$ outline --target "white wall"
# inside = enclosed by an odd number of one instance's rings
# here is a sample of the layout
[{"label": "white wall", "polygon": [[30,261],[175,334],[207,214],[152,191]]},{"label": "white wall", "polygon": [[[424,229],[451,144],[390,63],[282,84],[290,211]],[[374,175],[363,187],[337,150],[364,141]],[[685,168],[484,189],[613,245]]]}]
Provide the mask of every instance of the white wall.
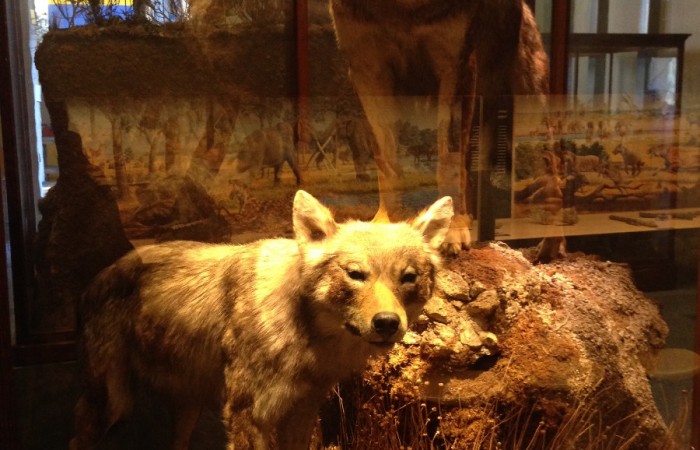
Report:
[{"label": "white wall", "polygon": [[646,32],[647,23],[643,20],[647,18],[648,4],[648,0],[626,0],[622,1],[618,0],[611,0],[609,6],[609,11],[608,32],[613,33],[641,33]]}]

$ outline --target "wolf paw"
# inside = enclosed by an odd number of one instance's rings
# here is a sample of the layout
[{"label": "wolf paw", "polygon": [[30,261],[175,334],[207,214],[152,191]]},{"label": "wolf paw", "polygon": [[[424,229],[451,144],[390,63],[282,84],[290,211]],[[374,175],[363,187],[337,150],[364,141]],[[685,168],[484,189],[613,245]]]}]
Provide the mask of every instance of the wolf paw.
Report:
[{"label": "wolf paw", "polygon": [[468,215],[455,215],[452,220],[450,227],[444,240],[440,247],[440,251],[443,255],[450,256],[457,255],[462,249],[469,249],[471,241],[470,227],[471,221]]},{"label": "wolf paw", "polygon": [[535,261],[537,263],[549,263],[555,260],[566,257],[566,240],[564,236],[557,236],[553,237],[548,237],[543,239],[537,246],[537,253]]}]

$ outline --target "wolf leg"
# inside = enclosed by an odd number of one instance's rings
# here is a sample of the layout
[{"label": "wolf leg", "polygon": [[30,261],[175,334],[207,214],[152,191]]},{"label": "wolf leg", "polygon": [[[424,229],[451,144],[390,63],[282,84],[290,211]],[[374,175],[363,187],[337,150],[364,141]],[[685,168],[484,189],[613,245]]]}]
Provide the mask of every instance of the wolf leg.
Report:
[{"label": "wolf leg", "polygon": [[[86,363],[87,371],[88,385],[75,407],[75,421],[76,435],[69,445],[71,450],[93,449],[97,443],[115,423],[129,415],[133,408],[133,394],[128,380],[127,365],[119,356],[120,352],[120,345],[115,345],[97,361]],[[92,372],[94,367],[99,367],[99,373]],[[92,353],[103,349],[98,347],[92,349]]]},{"label": "wolf leg", "polygon": [[227,450],[233,450],[252,447],[253,450],[270,450],[270,442],[271,430],[261,426],[258,422],[253,419],[250,409],[241,411],[237,409],[234,402],[227,394],[227,399],[223,409],[223,421],[227,435]]},{"label": "wolf leg", "polygon": [[302,402],[297,402],[287,415],[283,418],[278,426],[277,433],[278,446],[280,450],[308,450],[315,420],[317,416],[320,403],[307,398]]},{"label": "wolf leg", "polygon": [[[376,145],[372,146],[374,150],[373,156],[378,169],[378,186],[380,198],[378,217],[385,216],[393,217],[401,213],[401,202],[397,187],[397,182],[401,172],[398,166],[397,153],[397,138],[394,124],[399,120],[398,106],[395,100],[387,96],[380,97],[371,95],[364,95],[360,97],[362,105],[376,141]],[[362,92],[363,87],[358,87],[358,92]],[[356,85],[362,85],[362,81],[358,81]],[[373,88],[365,88],[371,91]]]},{"label": "wolf leg", "polygon": [[125,365],[117,364],[108,372],[106,380],[107,398],[107,409],[108,415],[106,418],[105,431],[112,427],[116,423],[120,420],[130,415],[133,409],[133,395],[128,380],[128,376],[125,372]]},{"label": "wolf leg", "polygon": [[108,399],[106,394],[103,389],[92,389],[84,393],[80,398],[75,408],[75,425],[76,433],[69,446],[70,450],[92,450],[114,424],[129,414],[130,410],[131,400],[126,400],[112,401]]},{"label": "wolf leg", "polygon": [[[474,102],[475,83],[471,76],[464,80],[460,80],[460,71],[465,63],[460,60],[464,58],[462,46],[444,45],[448,40],[439,35],[435,40],[428,39],[426,43],[434,70],[440,77],[438,97],[437,129],[438,133],[437,140],[438,160],[436,177],[440,196],[452,196],[456,214],[441,249],[445,254],[456,254],[463,248],[468,248],[471,241],[469,228],[470,220],[467,214],[467,143],[469,139],[469,128],[467,124],[471,123],[473,104],[465,111],[463,107],[457,114],[455,108],[463,102]],[[450,129],[463,129],[460,139],[462,142],[450,142]],[[461,22],[464,18],[457,17],[455,30],[465,29],[467,25]],[[458,92],[468,94],[466,98],[458,98]],[[459,82],[466,84],[458,89]],[[461,117],[463,113],[469,117]]]},{"label": "wolf leg", "polygon": [[365,51],[358,52],[347,52],[350,60],[350,76],[363,108],[376,142],[373,146],[373,156],[378,169],[378,179],[380,199],[379,210],[375,219],[382,220],[401,212],[401,206],[400,197],[397,191],[397,180],[401,173],[397,158],[397,137],[395,129],[395,125],[400,117],[398,102],[393,96],[394,90],[394,81],[390,72],[381,61],[381,54],[366,58]]},{"label": "wolf leg", "polygon": [[74,413],[75,419],[75,435],[71,440],[69,446],[69,450],[84,450],[93,449],[105,431],[102,418],[106,404],[106,392],[104,388],[95,387],[86,390],[79,399],[76,405]]},{"label": "wolf leg", "polygon": [[190,405],[177,408],[176,413],[174,426],[173,441],[171,448],[173,450],[188,450],[191,436],[202,412],[202,405]]}]

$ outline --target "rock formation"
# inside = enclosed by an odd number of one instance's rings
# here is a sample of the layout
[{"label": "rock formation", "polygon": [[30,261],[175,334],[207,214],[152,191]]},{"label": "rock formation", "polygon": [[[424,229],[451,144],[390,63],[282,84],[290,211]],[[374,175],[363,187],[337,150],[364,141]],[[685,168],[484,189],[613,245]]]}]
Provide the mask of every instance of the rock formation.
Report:
[{"label": "rock formation", "polygon": [[326,410],[324,426],[344,420],[347,426],[340,430],[325,426],[324,437],[354,448],[428,448],[438,444],[457,449],[536,448],[578,449],[599,448],[658,449],[670,447],[667,429],[654,404],[645,368],[655,351],[663,347],[668,330],[655,305],[633,286],[627,267],[588,256],[573,255],[546,265],[534,265],[521,253],[496,242],[464,252],[448,262],[437,283],[437,295],[428,304],[418,324],[386,358],[375,361],[361,377],[341,387],[342,415],[337,407]]}]

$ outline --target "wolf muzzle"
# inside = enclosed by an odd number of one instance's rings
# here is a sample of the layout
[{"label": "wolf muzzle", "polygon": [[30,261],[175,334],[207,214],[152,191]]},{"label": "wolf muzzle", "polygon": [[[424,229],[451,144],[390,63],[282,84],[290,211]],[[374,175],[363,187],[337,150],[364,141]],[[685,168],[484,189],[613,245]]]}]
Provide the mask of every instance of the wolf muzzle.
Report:
[{"label": "wolf muzzle", "polygon": [[385,340],[389,340],[398,330],[400,326],[400,317],[395,312],[381,312],[374,315],[371,322],[373,331],[380,335]]},{"label": "wolf muzzle", "polygon": [[396,313],[388,311],[382,311],[373,316],[370,322],[372,334],[379,337],[379,341],[368,337],[356,326],[350,323],[345,323],[344,326],[353,335],[364,338],[370,343],[377,346],[391,346],[401,339],[397,334],[400,330],[401,324],[400,316]]}]

